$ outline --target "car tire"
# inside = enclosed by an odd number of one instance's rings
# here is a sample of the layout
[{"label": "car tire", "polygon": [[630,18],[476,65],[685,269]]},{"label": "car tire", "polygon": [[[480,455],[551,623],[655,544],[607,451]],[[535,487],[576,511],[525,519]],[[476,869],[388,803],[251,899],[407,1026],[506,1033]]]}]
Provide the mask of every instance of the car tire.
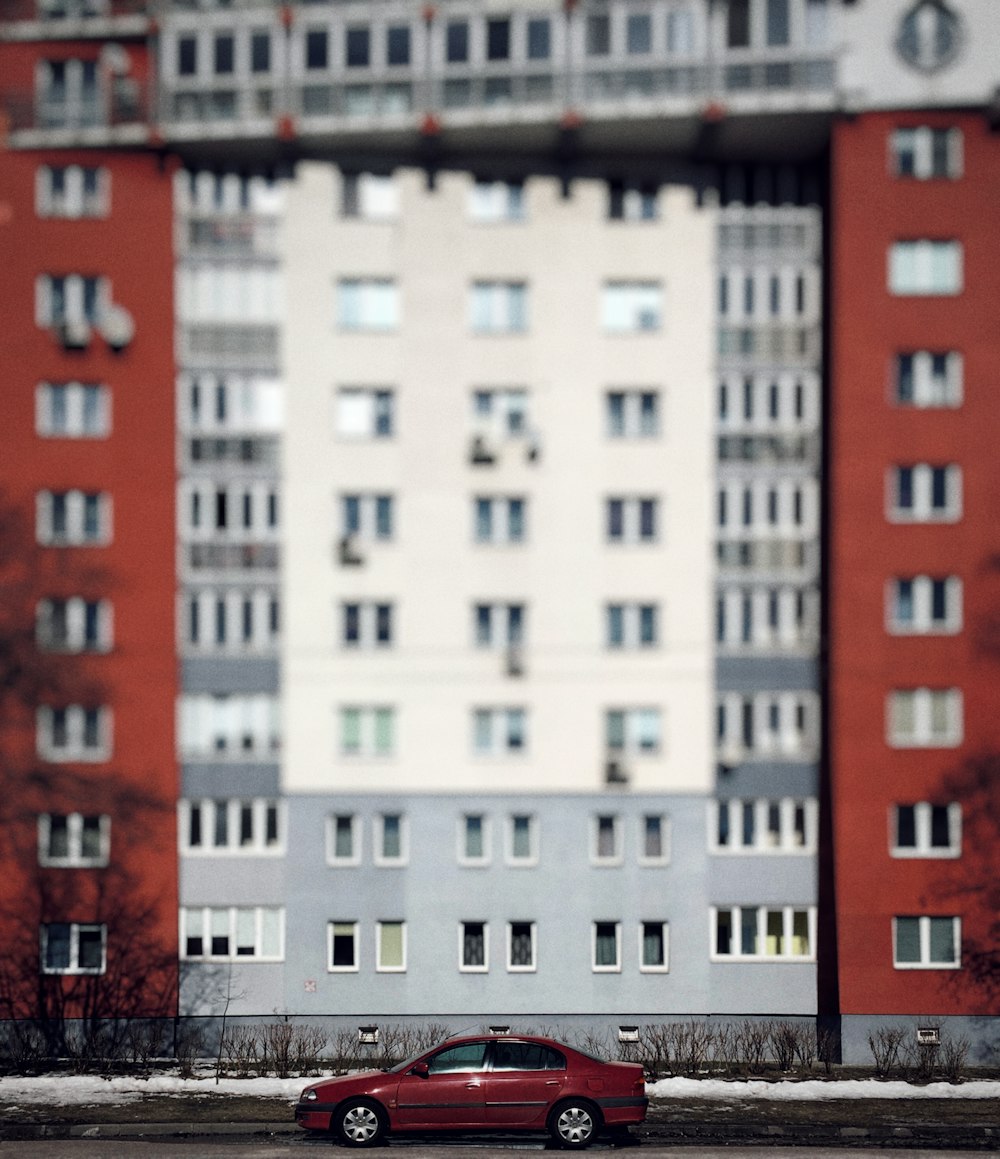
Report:
[{"label": "car tire", "polygon": [[600,1126],[600,1116],[595,1106],[586,1100],[578,1099],[570,1099],[557,1104],[550,1115],[548,1125],[550,1134],[561,1147],[569,1149],[583,1149],[596,1139]]},{"label": "car tire", "polygon": [[374,1146],[384,1137],[388,1124],[387,1118],[381,1106],[372,1100],[358,1098],[343,1102],[333,1114],[331,1126],[342,1142],[347,1146],[360,1148]]}]

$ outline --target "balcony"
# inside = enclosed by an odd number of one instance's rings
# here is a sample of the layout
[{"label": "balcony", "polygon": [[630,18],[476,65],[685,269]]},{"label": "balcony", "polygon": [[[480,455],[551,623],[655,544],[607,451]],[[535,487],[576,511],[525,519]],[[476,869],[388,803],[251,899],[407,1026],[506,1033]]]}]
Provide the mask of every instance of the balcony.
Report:
[{"label": "balcony", "polygon": [[7,114],[12,146],[26,148],[118,144],[141,144],[147,140],[149,108],[147,95],[138,82],[129,77],[115,77],[108,85],[81,91],[54,89],[35,94],[5,92],[0,99]]},{"label": "balcony", "polygon": [[186,368],[207,368],[212,369],[276,371],[280,364],[280,331],[278,325],[256,324],[241,325],[226,323],[214,324],[187,324],[181,328],[179,347],[179,362]]},{"label": "balcony", "polygon": [[0,39],[9,40],[105,39],[109,37],[146,36],[150,26],[150,12],[156,6],[148,0],[0,0]]},{"label": "balcony", "polygon": [[182,225],[180,250],[185,256],[211,258],[276,258],[278,254],[278,222],[276,218],[265,218],[259,215],[248,214],[239,216],[227,215],[199,217],[189,216]]}]

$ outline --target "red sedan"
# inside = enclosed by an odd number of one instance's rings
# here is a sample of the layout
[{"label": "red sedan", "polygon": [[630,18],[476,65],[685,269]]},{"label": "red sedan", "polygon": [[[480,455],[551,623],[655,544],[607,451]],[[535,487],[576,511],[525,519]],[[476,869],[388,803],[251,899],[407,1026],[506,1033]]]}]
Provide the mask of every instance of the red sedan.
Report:
[{"label": "red sedan", "polygon": [[621,1128],[644,1121],[647,1107],[643,1070],[638,1064],[604,1061],[545,1037],[488,1035],[453,1039],[390,1069],[321,1080],[305,1088],[294,1111],[297,1124],[310,1132],[334,1132],[347,1146],[373,1146],[389,1132],[523,1130],[548,1131],[557,1142],[567,1148],[585,1148],[603,1129]]}]

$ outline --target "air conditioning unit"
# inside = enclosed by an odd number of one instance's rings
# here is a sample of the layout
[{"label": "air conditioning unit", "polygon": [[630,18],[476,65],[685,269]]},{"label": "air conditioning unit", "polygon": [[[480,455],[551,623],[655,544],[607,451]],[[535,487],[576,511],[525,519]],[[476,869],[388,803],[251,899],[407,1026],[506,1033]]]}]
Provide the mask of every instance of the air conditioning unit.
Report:
[{"label": "air conditioning unit", "polygon": [[525,458],[528,463],[537,463],[541,457],[541,442],[537,435],[533,435],[528,438],[525,448]]},{"label": "air conditioning unit", "polygon": [[658,329],[660,320],[658,312],[654,310],[646,309],[638,311],[637,320],[637,329],[644,331],[649,331]]},{"label": "air conditioning unit", "polygon": [[605,769],[605,782],[609,785],[623,785],[628,783],[629,779],[628,771],[620,757],[609,757],[606,762]]},{"label": "air conditioning unit", "polygon": [[56,336],[61,346],[66,350],[84,350],[89,346],[91,339],[91,327],[85,319],[68,319],[56,326]]},{"label": "air conditioning unit", "polygon": [[354,566],[363,565],[365,561],[363,555],[359,550],[356,543],[356,537],[352,534],[343,536],[339,541],[338,548],[338,556],[341,566]]},{"label": "air conditioning unit", "polygon": [[360,1025],[358,1028],[358,1040],[359,1044],[372,1045],[377,1045],[380,1040],[380,1030],[378,1025]]},{"label": "air conditioning unit", "polygon": [[130,312],[123,307],[116,305],[111,305],[103,312],[100,325],[101,333],[110,347],[117,352],[126,348],[134,338],[135,332],[134,320]]},{"label": "air conditioning unit", "polygon": [[497,458],[497,453],[484,435],[474,435],[471,441],[469,453],[469,462],[474,465],[494,465]]},{"label": "air conditioning unit", "polygon": [[524,675],[525,669],[524,655],[522,649],[517,645],[510,645],[506,651],[505,664],[507,676],[518,677]]}]

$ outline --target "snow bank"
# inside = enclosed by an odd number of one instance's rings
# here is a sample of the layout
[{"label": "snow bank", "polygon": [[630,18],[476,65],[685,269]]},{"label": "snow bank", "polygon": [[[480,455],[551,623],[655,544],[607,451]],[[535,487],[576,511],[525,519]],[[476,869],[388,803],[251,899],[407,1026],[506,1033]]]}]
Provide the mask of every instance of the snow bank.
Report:
[{"label": "snow bank", "polygon": [[920,1086],[901,1081],[853,1080],[813,1080],[768,1082],[760,1080],[730,1081],[674,1077],[660,1080],[647,1086],[648,1095],[656,1098],[732,1100],[763,1099],[776,1100],[859,1099],[1000,1099],[1000,1081],[972,1081],[957,1085],[944,1082],[936,1082]]}]

